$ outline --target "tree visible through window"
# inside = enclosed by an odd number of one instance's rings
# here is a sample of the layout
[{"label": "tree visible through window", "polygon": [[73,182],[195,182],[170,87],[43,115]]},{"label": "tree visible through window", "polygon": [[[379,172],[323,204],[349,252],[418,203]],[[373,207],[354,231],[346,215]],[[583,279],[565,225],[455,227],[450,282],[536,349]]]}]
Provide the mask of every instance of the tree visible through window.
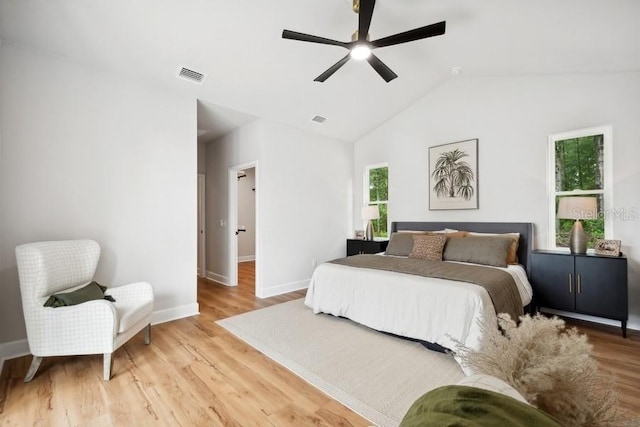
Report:
[{"label": "tree visible through window", "polygon": [[379,237],[383,238],[388,237],[388,165],[377,165],[366,168],[365,182],[366,194],[365,204],[370,205],[378,205],[380,216],[379,220],[373,220],[374,232],[374,237]]},{"label": "tree visible through window", "polygon": [[552,189],[550,193],[550,205],[553,209],[550,227],[550,236],[556,247],[568,247],[570,233],[575,220],[557,218],[557,211],[560,198],[575,196],[589,196],[597,198],[598,208],[596,217],[582,220],[585,231],[588,238],[587,247],[594,248],[595,240],[605,238],[611,222],[606,219],[606,207],[605,202],[609,202],[610,193],[607,189],[608,182],[607,165],[605,158],[610,131],[609,127],[601,127],[557,135],[550,136],[551,177]]}]

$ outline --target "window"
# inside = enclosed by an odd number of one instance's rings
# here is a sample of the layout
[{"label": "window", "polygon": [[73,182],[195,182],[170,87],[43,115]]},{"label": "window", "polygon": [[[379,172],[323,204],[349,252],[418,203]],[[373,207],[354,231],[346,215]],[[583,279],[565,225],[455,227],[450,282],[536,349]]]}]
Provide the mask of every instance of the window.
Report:
[{"label": "window", "polygon": [[374,232],[374,237],[388,238],[388,165],[384,164],[367,166],[365,172],[365,189],[364,193],[365,197],[365,205],[378,205],[380,217],[378,220],[373,220]]},{"label": "window", "polygon": [[588,239],[587,248],[594,249],[595,239],[610,238],[613,233],[612,229],[611,152],[611,126],[598,127],[551,135],[549,139],[548,155],[549,159],[548,169],[549,173],[549,246],[553,248],[569,247],[570,232],[575,220],[558,218],[558,206],[560,198],[577,196],[597,198],[597,214],[586,215],[582,222]]}]

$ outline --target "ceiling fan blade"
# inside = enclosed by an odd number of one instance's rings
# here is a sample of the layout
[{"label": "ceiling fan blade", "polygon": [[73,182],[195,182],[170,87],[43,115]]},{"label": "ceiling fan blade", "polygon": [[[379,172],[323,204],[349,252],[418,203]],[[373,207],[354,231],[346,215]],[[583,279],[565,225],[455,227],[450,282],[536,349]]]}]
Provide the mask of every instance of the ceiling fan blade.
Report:
[{"label": "ceiling fan blade", "polygon": [[443,21],[438,23],[433,24],[393,35],[376,40],[370,43],[373,48],[376,48],[394,45],[413,41],[444,34],[447,22]]},{"label": "ceiling fan blade", "polygon": [[372,18],[373,12],[375,5],[375,0],[360,0],[359,11],[358,41],[365,41],[368,34]]},{"label": "ceiling fan blade", "polygon": [[339,61],[332,66],[324,72],[321,75],[314,79],[314,81],[321,82],[323,82],[332,75],[347,62],[350,58],[350,53],[349,53]]},{"label": "ceiling fan blade", "polygon": [[283,30],[282,38],[287,39],[316,43],[330,45],[334,45],[343,47],[348,48],[348,43],[342,42],[336,40],[320,37],[298,32],[287,30]]},{"label": "ceiling fan blade", "polygon": [[398,77],[391,69],[382,62],[379,58],[372,54],[366,59],[369,63],[382,78],[387,82],[389,82],[397,77]]}]

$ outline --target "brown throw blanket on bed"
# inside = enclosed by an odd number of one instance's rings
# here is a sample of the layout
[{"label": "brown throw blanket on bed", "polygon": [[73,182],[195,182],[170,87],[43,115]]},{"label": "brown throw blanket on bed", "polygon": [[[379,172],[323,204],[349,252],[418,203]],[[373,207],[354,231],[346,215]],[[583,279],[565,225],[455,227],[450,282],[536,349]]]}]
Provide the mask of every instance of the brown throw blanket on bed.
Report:
[{"label": "brown throw blanket on bed", "polygon": [[421,276],[446,279],[472,283],[484,287],[487,291],[493,303],[496,313],[507,313],[516,321],[524,314],[521,297],[516,284],[511,274],[497,268],[447,262],[408,258],[390,257],[375,255],[358,255],[349,257],[337,259],[329,262],[337,264],[354,267],[390,271]]}]

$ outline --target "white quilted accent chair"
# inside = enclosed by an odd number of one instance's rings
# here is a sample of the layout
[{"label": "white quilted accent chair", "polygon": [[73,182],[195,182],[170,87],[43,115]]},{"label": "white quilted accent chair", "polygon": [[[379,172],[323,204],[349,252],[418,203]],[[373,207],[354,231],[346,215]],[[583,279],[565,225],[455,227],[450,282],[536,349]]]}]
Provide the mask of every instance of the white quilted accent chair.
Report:
[{"label": "white quilted accent chair", "polygon": [[145,344],[150,343],[150,326],[154,298],[152,286],[145,281],[107,289],[106,294],[115,297],[115,302],[104,300],[95,300],[76,305],[53,308],[42,306],[51,294],[72,291],[92,282],[100,254],[100,246],[94,240],[70,240],[30,243],[16,247],[16,254],[23,308],[29,346],[33,359],[24,381],[31,381],[40,365],[43,357],[71,355],[104,354],[104,380],[108,381],[111,377],[112,353],[140,331],[145,328]]}]

